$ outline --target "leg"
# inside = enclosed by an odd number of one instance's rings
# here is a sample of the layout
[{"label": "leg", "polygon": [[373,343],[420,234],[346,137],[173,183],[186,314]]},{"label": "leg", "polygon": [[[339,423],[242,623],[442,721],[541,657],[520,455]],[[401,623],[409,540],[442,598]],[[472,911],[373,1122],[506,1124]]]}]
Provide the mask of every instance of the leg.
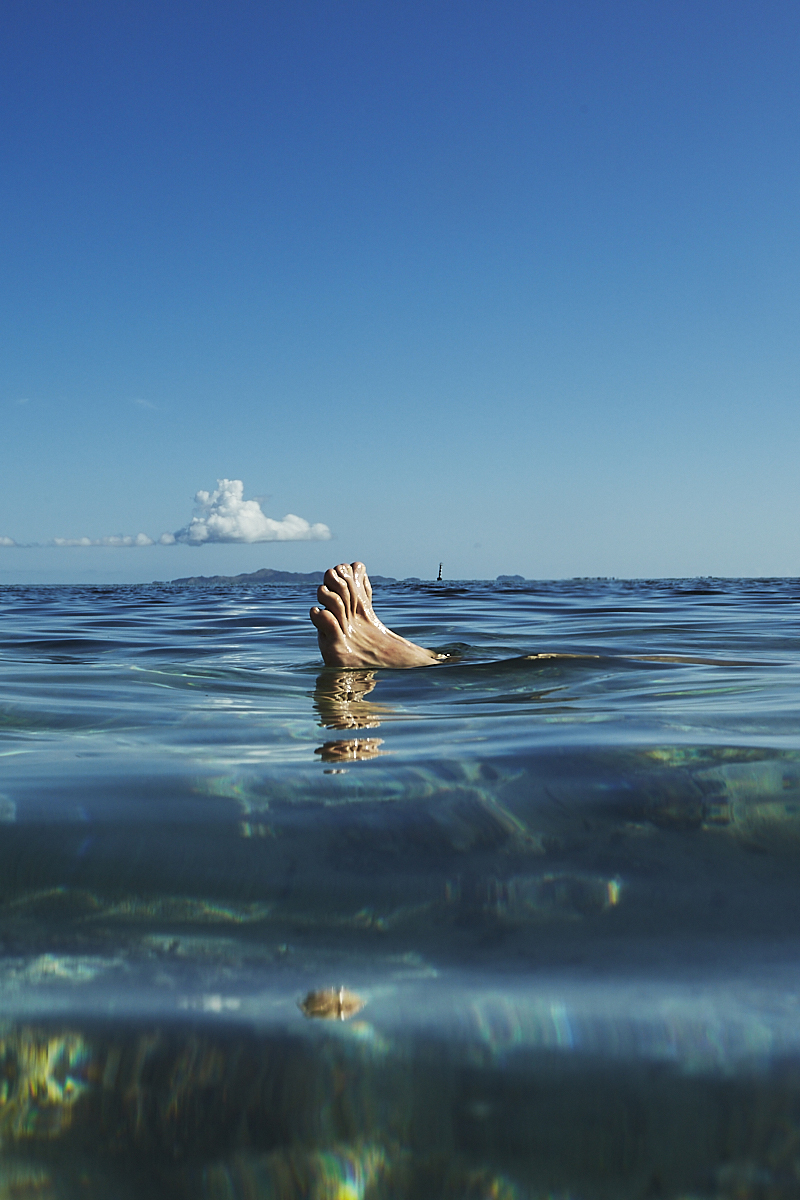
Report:
[{"label": "leg", "polygon": [[326,665],[340,667],[409,667],[430,665],[438,661],[438,655],[399,636],[384,626],[376,616],[372,607],[372,590],[364,565],[357,562],[352,564],[341,564],[328,570],[318,591],[319,605],[310,610],[311,619],[317,630],[320,649]]}]

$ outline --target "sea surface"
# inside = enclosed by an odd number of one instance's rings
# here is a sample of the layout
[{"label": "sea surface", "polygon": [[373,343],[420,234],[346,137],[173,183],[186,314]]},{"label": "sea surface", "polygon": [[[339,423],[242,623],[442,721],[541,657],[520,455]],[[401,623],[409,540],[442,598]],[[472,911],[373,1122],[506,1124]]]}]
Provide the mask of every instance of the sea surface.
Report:
[{"label": "sea surface", "polygon": [[450,657],[427,669],[346,671],[322,668],[308,614],[313,587],[275,586],[0,587],[0,1197],[62,1198],[532,1200],[777,1200],[800,1196],[800,580],[403,582],[375,587],[376,611],[393,629]]}]

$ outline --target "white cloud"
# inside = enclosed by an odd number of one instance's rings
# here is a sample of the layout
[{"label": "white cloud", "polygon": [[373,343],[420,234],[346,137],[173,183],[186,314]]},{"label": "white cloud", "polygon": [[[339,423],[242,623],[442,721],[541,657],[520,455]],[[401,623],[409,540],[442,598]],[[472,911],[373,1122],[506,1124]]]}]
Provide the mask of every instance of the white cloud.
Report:
[{"label": "white cloud", "polygon": [[[325,524],[312,524],[297,515],[287,514],[280,522],[265,515],[258,500],[243,500],[243,481],[220,479],[214,492],[198,491],[195,498],[195,511],[188,525],[173,533],[163,533],[156,541],[145,534],[71,538],[57,537],[44,544],[55,547],[147,547],[155,545],[169,546],[178,543],[196,546],[206,543],[253,543],[298,540],[329,540],[332,534]],[[0,547],[17,547],[34,543],[21,544],[7,536],[0,536]]]},{"label": "white cloud", "polygon": [[146,399],[142,398],[134,398],[133,403],[140,406],[151,410],[158,411],[158,406]]},{"label": "white cloud", "polygon": [[174,541],[191,545],[198,545],[208,542],[228,542],[249,543],[296,540],[328,540],[331,536],[329,528],[321,523],[312,525],[302,517],[289,513],[280,521],[267,517],[263,512],[257,500],[243,500],[243,481],[221,479],[213,492],[199,491],[195,498],[195,512],[189,524],[174,534]]}]

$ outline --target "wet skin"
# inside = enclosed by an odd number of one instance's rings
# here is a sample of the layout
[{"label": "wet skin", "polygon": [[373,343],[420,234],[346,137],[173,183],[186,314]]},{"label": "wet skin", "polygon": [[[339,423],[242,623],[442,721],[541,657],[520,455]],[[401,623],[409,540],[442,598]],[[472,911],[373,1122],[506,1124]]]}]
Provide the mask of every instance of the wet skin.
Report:
[{"label": "wet skin", "polygon": [[310,617],[317,630],[319,645],[326,666],[359,668],[380,667],[414,667],[431,665],[441,660],[437,654],[403,638],[387,628],[375,615],[372,605],[372,588],[363,563],[355,562],[351,564],[341,564],[327,570],[317,594],[319,605],[311,608]]}]

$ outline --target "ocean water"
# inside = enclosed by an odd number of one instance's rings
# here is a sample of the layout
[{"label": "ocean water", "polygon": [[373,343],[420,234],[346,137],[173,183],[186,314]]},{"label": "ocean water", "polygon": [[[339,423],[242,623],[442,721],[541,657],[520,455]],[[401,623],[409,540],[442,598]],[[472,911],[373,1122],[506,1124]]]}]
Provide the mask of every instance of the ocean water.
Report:
[{"label": "ocean water", "polygon": [[307,614],[312,590],[293,586],[0,588],[0,1197],[363,1199],[387,1197],[583,1200],[618,1197],[742,1200],[800,1195],[800,580],[401,583],[376,587],[376,611],[398,632],[451,655],[443,665],[409,671],[323,669]]}]

